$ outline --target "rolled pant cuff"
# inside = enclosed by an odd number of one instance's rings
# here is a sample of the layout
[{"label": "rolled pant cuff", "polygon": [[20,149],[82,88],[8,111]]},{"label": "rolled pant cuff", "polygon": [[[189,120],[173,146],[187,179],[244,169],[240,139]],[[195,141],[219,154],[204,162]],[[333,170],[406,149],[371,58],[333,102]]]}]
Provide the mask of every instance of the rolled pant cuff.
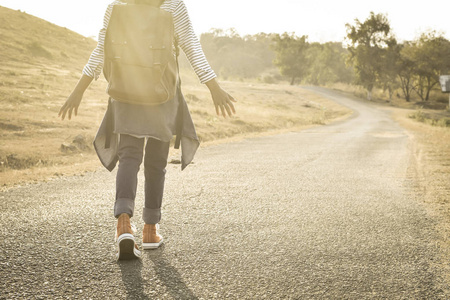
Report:
[{"label": "rolled pant cuff", "polygon": [[124,199],[117,199],[115,203],[114,210],[114,214],[117,219],[121,214],[126,213],[130,215],[130,217],[132,217],[134,212],[134,209],[135,201],[131,199],[127,199],[123,198]]},{"label": "rolled pant cuff", "polygon": [[143,220],[145,223],[146,224],[156,224],[160,222],[161,218],[161,208],[155,209],[144,208],[143,211]]}]

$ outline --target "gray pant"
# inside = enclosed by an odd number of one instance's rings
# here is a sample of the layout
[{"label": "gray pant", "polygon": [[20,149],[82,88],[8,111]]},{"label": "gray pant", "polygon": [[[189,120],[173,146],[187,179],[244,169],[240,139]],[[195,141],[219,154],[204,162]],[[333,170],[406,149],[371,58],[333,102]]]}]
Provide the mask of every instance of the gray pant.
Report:
[{"label": "gray pant", "polygon": [[[118,152],[119,158],[119,163],[116,181],[116,199],[114,211],[115,217],[118,218],[122,213],[126,213],[133,217],[135,203],[137,184],[137,177],[143,157],[145,138],[138,138],[128,135],[121,134],[120,139]],[[149,138],[145,146],[144,168],[145,180],[145,206],[143,212],[143,219],[146,224],[158,224],[161,218],[161,207],[164,189],[164,185],[168,154],[170,143]]]}]

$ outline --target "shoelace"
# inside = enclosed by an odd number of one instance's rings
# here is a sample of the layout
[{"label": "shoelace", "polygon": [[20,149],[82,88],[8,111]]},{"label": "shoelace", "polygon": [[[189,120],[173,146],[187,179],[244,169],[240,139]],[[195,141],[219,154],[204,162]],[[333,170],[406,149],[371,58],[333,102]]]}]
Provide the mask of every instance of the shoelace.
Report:
[{"label": "shoelace", "polygon": [[134,235],[137,231],[137,228],[135,224],[131,223],[131,229]]}]

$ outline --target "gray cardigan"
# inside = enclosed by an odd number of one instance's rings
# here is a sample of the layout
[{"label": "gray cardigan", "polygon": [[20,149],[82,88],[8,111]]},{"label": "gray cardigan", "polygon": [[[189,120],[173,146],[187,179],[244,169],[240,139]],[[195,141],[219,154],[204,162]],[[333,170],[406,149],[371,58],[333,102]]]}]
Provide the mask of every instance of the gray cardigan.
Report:
[{"label": "gray cardigan", "polygon": [[[120,134],[126,134],[141,138],[154,138],[166,142],[170,141],[176,133],[177,118],[180,118],[181,165],[182,171],[191,163],[200,144],[195,129],[188,107],[180,88],[178,87],[175,98],[163,104],[155,106],[149,106],[130,104],[116,101],[112,99],[109,100],[108,108],[94,140],[94,147],[99,158],[103,165],[110,171],[114,169],[118,161],[117,152]],[[182,109],[180,116],[178,113],[180,108]]]}]

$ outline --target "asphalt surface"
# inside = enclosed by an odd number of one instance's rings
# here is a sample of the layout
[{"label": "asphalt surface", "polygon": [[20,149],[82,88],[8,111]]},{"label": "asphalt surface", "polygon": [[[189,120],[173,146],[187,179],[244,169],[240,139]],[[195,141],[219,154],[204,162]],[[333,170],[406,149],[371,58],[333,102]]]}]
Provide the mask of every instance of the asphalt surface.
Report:
[{"label": "asphalt surface", "polygon": [[[333,92],[315,88],[320,93],[353,109],[355,114],[346,121],[299,132],[252,139],[200,149],[194,164],[181,173],[178,165],[169,165],[161,228],[166,243],[160,249],[144,253],[142,260],[116,263],[114,242],[115,220],[112,216],[115,176],[103,170],[83,176],[60,178],[49,182],[14,188],[0,194],[0,299],[90,299],[394,299],[444,299],[447,295],[436,240],[435,225],[437,221],[427,213],[415,183],[411,142],[405,130],[391,120],[388,113],[368,104],[348,99]],[[142,231],[143,179],[141,175],[134,223]]]}]

